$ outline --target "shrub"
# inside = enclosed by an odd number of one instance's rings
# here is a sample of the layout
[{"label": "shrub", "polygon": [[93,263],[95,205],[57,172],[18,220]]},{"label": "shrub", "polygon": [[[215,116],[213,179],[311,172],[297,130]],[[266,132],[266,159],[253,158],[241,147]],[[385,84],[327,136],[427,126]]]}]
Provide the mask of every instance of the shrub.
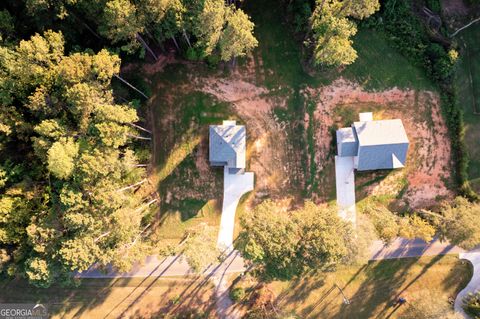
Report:
[{"label": "shrub", "polygon": [[200,59],[200,55],[198,51],[197,53],[197,50],[191,47],[190,47],[186,50],[185,55],[185,57],[187,60],[196,61]]},{"label": "shrub", "polygon": [[244,299],[245,297],[245,292],[244,288],[240,287],[236,287],[230,291],[230,297],[234,302],[238,302]]},{"label": "shrub", "polygon": [[476,291],[475,293],[469,293],[463,300],[463,308],[465,312],[472,316],[474,318],[480,318],[480,291]]}]

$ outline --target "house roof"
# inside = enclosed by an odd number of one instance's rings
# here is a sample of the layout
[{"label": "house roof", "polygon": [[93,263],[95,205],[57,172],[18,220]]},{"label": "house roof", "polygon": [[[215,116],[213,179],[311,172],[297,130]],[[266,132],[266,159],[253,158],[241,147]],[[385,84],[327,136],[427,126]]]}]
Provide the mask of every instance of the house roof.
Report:
[{"label": "house roof", "polygon": [[383,120],[359,122],[354,122],[353,126],[356,132],[360,146],[377,145],[402,144],[409,143],[402,121],[399,119],[395,119],[391,120]]},{"label": "house roof", "polygon": [[354,130],[351,126],[347,128],[341,128],[336,131],[338,156],[356,156],[358,152],[358,141]]},{"label": "house roof", "polygon": [[346,128],[342,128],[338,129],[336,133],[337,135],[337,143],[339,142],[343,143],[352,142],[354,143],[358,141],[357,140],[353,131],[352,127],[348,127]]},{"label": "house roof", "polygon": [[215,165],[223,165],[234,168],[245,168],[246,133],[245,126],[241,125],[236,125],[235,121],[224,121],[222,125],[211,125],[209,129],[209,154],[210,162]]}]

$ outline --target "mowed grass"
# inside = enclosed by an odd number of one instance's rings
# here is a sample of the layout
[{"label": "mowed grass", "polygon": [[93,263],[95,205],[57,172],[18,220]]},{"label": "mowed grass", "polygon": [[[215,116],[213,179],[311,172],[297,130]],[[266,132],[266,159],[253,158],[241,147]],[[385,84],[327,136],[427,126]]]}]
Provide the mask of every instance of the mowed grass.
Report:
[{"label": "mowed grass", "polygon": [[414,65],[391,46],[388,39],[384,33],[370,29],[360,28],[358,32],[353,39],[353,46],[357,51],[358,57],[356,61],[345,69],[343,75],[349,79],[358,82],[367,89],[376,90],[383,90],[396,87],[403,89],[435,90],[435,87],[421,68]]},{"label": "mowed grass", "polygon": [[3,292],[9,291],[0,295],[0,303],[41,303],[46,306],[52,318],[174,318],[210,318],[215,317],[215,305],[213,297],[214,288],[212,284],[202,278],[192,277],[183,278],[165,277],[153,277],[149,278],[97,279],[84,279],[81,286],[77,288],[65,288],[57,285],[46,289],[32,287],[22,280],[15,280],[0,282]]},{"label": "mowed grass", "polygon": [[460,33],[457,37],[460,43],[461,55],[456,75],[456,82],[458,102],[463,108],[466,127],[465,136],[466,147],[469,159],[469,166],[468,173],[471,184],[477,192],[480,192],[480,91],[480,59],[478,58],[480,55],[480,24],[476,24]]},{"label": "mowed grass", "polygon": [[[302,318],[353,318],[357,319],[368,318],[406,318],[406,313],[414,314],[413,318],[423,318],[421,312],[415,315],[415,309],[407,309],[412,306],[406,305],[396,308],[392,304],[402,295],[413,307],[427,294],[434,296],[432,303],[437,303],[445,307],[449,307],[449,300],[453,299],[459,291],[465,287],[472,274],[471,266],[467,262],[463,262],[453,255],[442,256],[415,258],[410,258],[372,262],[362,267],[341,267],[335,272],[303,277],[289,282],[273,282],[268,286],[274,291],[279,308],[288,313],[293,313]],[[350,304],[344,304],[339,289],[335,288],[335,284],[342,288]]]}]

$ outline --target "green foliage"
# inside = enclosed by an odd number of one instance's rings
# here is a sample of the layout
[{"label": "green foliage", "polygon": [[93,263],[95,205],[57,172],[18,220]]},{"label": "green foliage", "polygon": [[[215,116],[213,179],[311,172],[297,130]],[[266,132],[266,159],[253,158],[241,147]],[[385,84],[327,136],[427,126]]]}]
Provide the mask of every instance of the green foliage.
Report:
[{"label": "green foliage", "polygon": [[372,202],[364,205],[361,209],[362,213],[366,214],[371,221],[379,238],[387,243],[400,236],[409,239],[420,238],[428,242],[432,240],[435,233],[435,227],[420,217],[415,215],[401,217],[397,214],[390,211],[384,206],[380,204],[376,204]]},{"label": "green foliage", "polygon": [[106,2],[103,14],[99,28],[100,33],[110,39],[113,44],[123,41],[128,43],[120,48],[132,54],[139,46],[139,42],[137,40],[137,34],[143,31],[143,27],[142,22],[138,16],[136,7],[128,0],[110,0]]},{"label": "green foliage", "polygon": [[114,101],[110,83],[111,77],[119,72],[120,59],[104,49],[95,55],[88,53],[75,53],[67,56],[63,52],[64,42],[61,34],[48,31],[42,36],[37,34],[13,47],[0,49],[0,96],[9,106],[0,127],[6,134],[0,141],[14,146],[18,154],[7,148],[0,148],[0,189],[0,244],[9,247],[8,275],[24,275],[35,285],[45,287],[57,280],[63,280],[73,271],[83,271],[95,262],[104,265],[110,264],[124,271],[136,260],[147,254],[150,248],[142,238],[145,209],[141,195],[136,195],[128,185],[136,183],[145,177],[145,169],[137,167],[138,161],[133,150],[128,148],[129,136],[135,132],[131,124],[139,119],[131,105],[117,105]]},{"label": "green foliage", "polygon": [[436,81],[441,87],[442,111],[450,132],[452,147],[452,156],[456,164],[455,175],[458,187],[462,195],[474,200],[478,200],[478,195],[473,192],[468,182],[468,161],[465,148],[464,135],[465,130],[462,109],[457,103],[455,98],[456,92],[453,85],[453,73],[458,54],[453,47],[445,47],[433,42],[429,37],[427,32],[412,12],[411,1],[404,1],[386,0],[381,18],[384,22],[381,26],[390,37],[392,44],[403,54],[417,64],[423,66],[432,79]]},{"label": "green foliage", "polygon": [[347,17],[352,17],[358,19],[363,19],[371,15],[380,8],[379,0],[366,0],[356,1],[352,0],[342,1],[329,1],[317,0],[315,9],[311,18],[311,29],[313,36],[313,60],[316,65],[335,66],[348,65],[353,63],[357,57],[357,53],[353,47],[351,37],[355,35],[356,31],[356,24]]},{"label": "green foliage", "polygon": [[235,302],[240,302],[245,298],[246,292],[245,294],[245,289],[241,287],[236,287],[232,289],[229,294],[231,299]]},{"label": "green foliage", "polygon": [[476,319],[480,318],[480,291],[478,291],[474,293],[469,293],[463,300],[463,307],[464,311]]},{"label": "green foliage", "polygon": [[234,10],[228,7],[225,29],[219,40],[219,45],[221,60],[228,61],[235,57],[239,57],[244,56],[258,46],[258,42],[253,35],[254,24],[250,20],[248,16],[242,10]]},{"label": "green foliage", "polygon": [[74,162],[79,150],[79,145],[70,138],[63,138],[54,143],[48,151],[48,170],[54,175],[58,178],[62,179],[66,179],[71,176],[72,172],[74,168]]},{"label": "green foliage", "polygon": [[220,252],[217,246],[217,228],[206,224],[201,224],[187,231],[187,238],[183,245],[181,253],[185,256],[187,261],[194,271],[198,273],[202,272],[208,266],[213,262],[218,259]]},{"label": "green foliage", "polygon": [[30,283],[36,286],[44,288],[49,287],[52,283],[54,279],[52,272],[48,263],[44,260],[37,257],[27,259],[26,264],[26,275]]},{"label": "green foliage", "polygon": [[310,202],[305,203],[304,208],[289,212],[285,212],[279,205],[268,200],[256,207],[254,211],[242,218],[243,231],[240,235],[239,248],[244,252],[244,257],[259,265],[266,276],[272,278],[287,279],[313,269],[327,269],[347,260],[357,253],[353,237],[353,230],[350,224],[340,219],[334,208],[320,207]]},{"label": "green foliage", "polygon": [[[88,40],[93,44],[97,39],[102,42],[108,39],[109,45],[128,54],[135,54],[140,52],[140,56],[144,56],[146,51],[150,51],[152,45],[157,44],[163,47],[163,42],[173,39],[178,43],[177,39],[182,36],[188,44],[189,48],[193,47],[198,50],[198,60],[208,56],[220,54],[223,60],[229,61],[232,57],[242,56],[249,52],[258,44],[253,34],[253,24],[248,17],[241,9],[220,0],[195,1],[187,0],[112,0],[94,1],[78,0],[65,2],[53,0],[23,0],[27,9],[25,13],[17,13],[19,20],[29,19],[35,21],[36,30],[41,31],[54,27],[64,30],[69,38],[85,40],[84,32],[95,36]],[[13,24],[7,11],[0,12],[3,24],[0,24],[0,37],[8,37]],[[75,28],[80,24],[80,29]]]},{"label": "green foliage", "polygon": [[472,249],[480,244],[480,223],[478,223],[480,216],[480,203],[473,203],[462,197],[457,197],[452,204],[444,204],[440,212],[442,217],[436,219],[436,220],[441,238],[447,239],[452,243],[458,245],[467,250]]}]

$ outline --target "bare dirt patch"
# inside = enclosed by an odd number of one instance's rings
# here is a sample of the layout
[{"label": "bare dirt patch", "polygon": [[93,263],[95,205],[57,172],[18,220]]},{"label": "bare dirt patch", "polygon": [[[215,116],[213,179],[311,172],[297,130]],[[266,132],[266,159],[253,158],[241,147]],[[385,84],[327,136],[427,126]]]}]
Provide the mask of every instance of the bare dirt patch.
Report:
[{"label": "bare dirt patch", "polygon": [[[390,177],[376,183],[372,183],[368,188],[369,194],[374,195],[388,194],[395,190],[399,192],[403,190],[403,199],[411,208],[416,208],[433,205],[441,198],[448,198],[453,195],[447,186],[452,166],[450,144],[446,125],[441,115],[438,95],[431,92],[421,91],[393,89],[381,92],[367,92],[359,85],[340,79],[330,85],[317,89],[307,88],[304,93],[316,99],[317,105],[314,115],[316,125],[315,130],[316,151],[315,158],[319,172],[323,169],[329,161],[328,156],[332,140],[331,127],[342,120],[335,117],[335,109],[341,107],[353,108],[357,113],[363,107],[370,105],[374,108],[374,118],[378,119],[401,118],[410,141],[410,145],[406,168],[399,172],[393,171]],[[399,182],[404,178],[406,183]]]},{"label": "bare dirt patch", "polygon": [[260,197],[268,196],[278,198],[283,197],[293,189],[301,176],[299,165],[301,161],[298,154],[289,140],[290,128],[287,123],[280,121],[273,111],[277,108],[286,108],[286,97],[269,97],[267,89],[242,79],[230,77],[230,78],[220,80],[212,78],[202,80],[199,84],[203,92],[211,94],[220,100],[231,103],[237,116],[246,124],[248,144],[247,151],[249,170],[256,173],[255,193]]}]

